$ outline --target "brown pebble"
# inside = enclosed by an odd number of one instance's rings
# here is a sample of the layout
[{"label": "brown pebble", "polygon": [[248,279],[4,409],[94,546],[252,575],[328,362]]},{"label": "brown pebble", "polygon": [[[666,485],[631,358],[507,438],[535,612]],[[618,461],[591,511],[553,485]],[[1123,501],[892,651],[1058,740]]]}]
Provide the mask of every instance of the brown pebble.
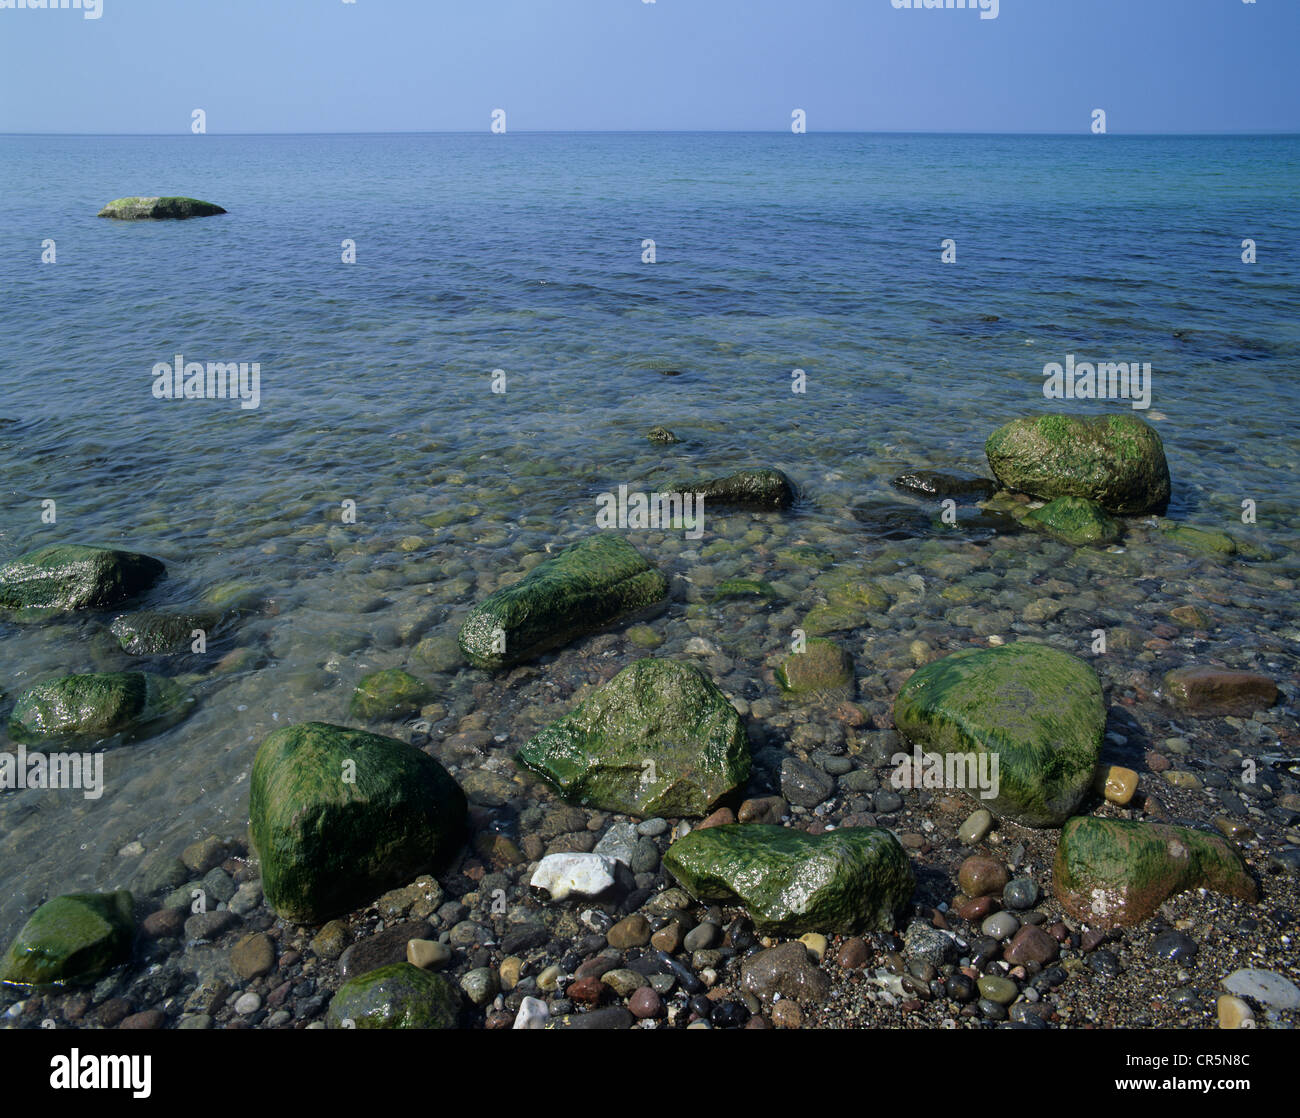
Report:
[{"label": "brown pebble", "polygon": [[696,828],[697,830],[733,824],[737,821],[734,812],[728,807],[722,807],[705,818]]},{"label": "brown pebble", "polygon": [[601,955],[591,958],[579,965],[574,974],[575,979],[592,978],[599,979],[610,970],[617,969],[620,965],[618,960]]},{"label": "brown pebble", "polygon": [[869,957],[869,952],[865,941],[858,937],[854,937],[849,939],[841,946],[837,955],[837,962],[843,969],[859,969],[865,965]]},{"label": "brown pebble", "polygon": [[684,931],[682,926],[679,922],[674,920],[657,931],[651,937],[650,944],[658,950],[663,950],[670,954],[674,954],[681,948],[684,937]]},{"label": "brown pebble", "polygon": [[1158,773],[1163,772],[1171,768],[1171,761],[1164,755],[1154,751],[1148,751],[1145,758],[1146,765],[1150,771]]},{"label": "brown pebble", "polygon": [[972,855],[963,862],[958,875],[958,883],[963,892],[973,899],[1001,893],[1009,881],[1009,875],[1005,865],[1001,862],[985,855]]},{"label": "brown pebble", "polygon": [[161,1028],[166,1020],[163,1011],[156,1010],[148,1010],[125,1017],[118,1027],[125,1030],[155,1030]]},{"label": "brown pebble", "polygon": [[1030,962],[1044,964],[1056,958],[1059,948],[1058,940],[1037,926],[1026,924],[1020,928],[1004,950],[1003,956],[1006,961],[1014,965]]},{"label": "brown pebble", "polygon": [[145,935],[150,938],[175,937],[180,935],[183,929],[184,923],[189,914],[188,909],[184,908],[158,910],[146,917],[142,923],[142,929]]},{"label": "brown pebble", "polygon": [[1097,929],[1087,929],[1082,933],[1081,940],[1081,947],[1084,952],[1089,952],[1095,949],[1107,940],[1107,932]]},{"label": "brown pebble", "polygon": [[485,1022],[485,1028],[491,1030],[512,1029],[514,1021],[514,1016],[508,1012],[504,1011],[493,1011],[487,1018]]},{"label": "brown pebble", "polygon": [[651,928],[645,917],[639,914],[632,914],[619,921],[610,928],[607,934],[608,946],[621,950],[644,946],[651,940]]},{"label": "brown pebble", "polygon": [[241,939],[231,951],[230,959],[233,969],[244,979],[252,979],[267,973],[273,968],[275,960],[274,946],[264,933],[255,933]]},{"label": "brown pebble", "polygon": [[972,923],[981,921],[989,915],[999,910],[1001,906],[999,900],[993,896],[986,896],[966,901],[956,912],[959,917]]},{"label": "brown pebble", "polygon": [[771,1012],[772,1023],[776,1028],[798,1029],[802,1024],[802,1014],[796,1002],[788,999],[784,999],[776,1003]]},{"label": "brown pebble", "polygon": [[566,987],[565,996],[571,1000],[586,1005],[598,1005],[608,988],[598,977],[590,976],[577,978]]},{"label": "brown pebble", "polygon": [[782,818],[788,811],[788,805],[782,796],[769,796],[749,799],[741,804],[737,818],[742,823],[779,824]]},{"label": "brown pebble", "polygon": [[131,1013],[131,1003],[124,997],[115,997],[107,1000],[98,1007],[93,1016],[96,1024],[105,1027],[114,1027]]},{"label": "brown pebble", "polygon": [[633,1015],[639,1019],[657,1018],[662,1012],[662,1001],[658,993],[650,986],[644,986],[639,988],[634,992],[629,1000],[629,1008]]}]

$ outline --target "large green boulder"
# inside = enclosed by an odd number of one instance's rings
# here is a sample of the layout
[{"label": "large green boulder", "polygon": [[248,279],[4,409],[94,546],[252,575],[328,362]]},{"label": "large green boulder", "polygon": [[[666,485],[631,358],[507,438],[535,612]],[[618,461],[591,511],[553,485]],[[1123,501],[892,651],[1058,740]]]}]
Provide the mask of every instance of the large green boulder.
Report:
[{"label": "large green boulder", "polygon": [[759,509],[786,509],[796,501],[796,490],[789,477],[780,470],[773,468],[744,469],[728,476],[700,482],[685,483],[672,487],[674,491],[695,493],[703,497],[706,505]]},{"label": "large green boulder", "polygon": [[1094,545],[1099,546],[1116,542],[1121,536],[1121,525],[1106,513],[1097,503],[1080,497],[1059,497],[1025,515],[1020,523],[1043,531],[1061,542],[1074,546]]},{"label": "large green boulder", "polygon": [[1189,889],[1202,888],[1253,902],[1258,890],[1239,855],[1221,837],[1181,826],[1097,817],[1077,817],[1067,821],[1060,836],[1053,871],[1053,889],[1064,910],[1074,918],[1099,928],[1136,925],[1153,915],[1167,898]]},{"label": "large green boulder", "polygon": [[0,568],[0,607],[12,609],[31,609],[68,611],[108,607],[132,597],[148,588],[166,572],[160,560],[137,553],[95,546],[72,544],[52,544],[25,554]]},{"label": "large green boulder", "polygon": [[516,762],[554,786],[568,802],[644,817],[704,816],[724,796],[745,784],[751,768],[748,741],[738,713],[716,685],[691,665],[673,660],[646,658],[627,667],[572,712],[535,735],[516,755]]},{"label": "large green boulder", "polygon": [[109,203],[98,213],[98,217],[125,220],[144,220],[179,219],[226,214],[226,209],[212,203],[182,196],[131,196],[117,199]]},{"label": "large green boulder", "polygon": [[668,582],[623,536],[605,532],[572,545],[536,566],[518,582],[498,590],[473,609],[463,623],[459,636],[460,649],[472,665],[482,668],[500,668],[522,662],[608,624],[624,614],[649,607],[667,597]]},{"label": "large green boulder", "polygon": [[0,961],[0,981],[18,986],[31,987],[92,981],[130,958],[135,929],[133,896],[125,890],[107,894],[74,894],[59,896],[41,905],[22,928]]},{"label": "large green boulder", "polygon": [[986,441],[986,454],[993,473],[1004,487],[1047,499],[1070,496],[1093,500],[1111,513],[1134,514],[1163,510],[1171,494],[1170,477],[1161,439],[1155,429],[1135,415],[1126,413],[1080,418],[1057,414],[1014,420],[995,431]]},{"label": "large green boulder", "polygon": [[979,803],[996,815],[1033,827],[1058,826],[1072,815],[1088,792],[1097,764],[1107,716],[1099,679],[1091,667],[1070,654],[1040,644],[1017,642],[989,649],[956,652],[920,668],[906,681],[895,701],[893,715],[898,732],[930,753],[943,755],[945,775],[952,755],[971,755],[953,768],[972,797],[982,795],[971,779],[971,769],[983,753],[989,756],[985,772],[992,775],[996,757],[997,794]]},{"label": "large green boulder", "polygon": [[784,827],[756,824],[730,824],[693,831],[673,844],[664,856],[663,865],[694,898],[705,903],[741,904],[762,935],[797,935],[807,932],[844,935],[894,928],[895,916],[911,901],[915,881],[905,852],[890,830],[872,827],[848,827],[813,835]]},{"label": "large green boulder", "polygon": [[153,611],[143,611],[116,617],[109,627],[124,652],[137,656],[184,653],[192,651],[195,630],[201,630],[209,641],[221,621],[221,614],[212,611],[168,613]]},{"label": "large green boulder", "polygon": [[314,924],[362,905],[391,887],[402,885],[445,862],[461,843],[466,817],[466,799],[461,789],[437,761],[408,743],[358,730],[315,722],[290,725],[274,732],[263,741],[254,760],[250,786],[250,836],[260,858],[263,890],[268,903],[286,920]]},{"label": "large green boulder", "polygon": [[95,740],[126,731],[137,732],[154,723],[179,721],[191,706],[192,698],[185,688],[166,677],[144,672],[73,674],[39,684],[19,694],[10,720],[9,733],[20,741],[33,741],[45,738]]},{"label": "large green boulder", "polygon": [[354,693],[350,706],[352,717],[364,720],[395,719],[418,711],[422,705],[433,697],[433,691],[427,684],[401,669],[393,668],[373,673],[361,680]]},{"label": "large green boulder", "polygon": [[457,1027],[462,1001],[461,993],[446,977],[403,962],[379,968],[345,982],[336,992],[327,1011],[327,1028],[386,1029],[452,1029]]}]

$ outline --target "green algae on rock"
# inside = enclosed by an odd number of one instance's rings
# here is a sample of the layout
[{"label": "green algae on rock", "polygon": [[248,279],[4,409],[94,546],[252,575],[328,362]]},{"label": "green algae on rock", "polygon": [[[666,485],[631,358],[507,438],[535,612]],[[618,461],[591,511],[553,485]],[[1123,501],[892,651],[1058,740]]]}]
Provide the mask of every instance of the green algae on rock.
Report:
[{"label": "green algae on rock", "polygon": [[1281,696],[1276,685],[1269,677],[1258,673],[1207,666],[1193,666],[1171,670],[1164,677],[1166,692],[1170,702],[1194,713],[1248,717],[1257,711],[1271,708]]},{"label": "green algae on rock", "polygon": [[1199,527],[1161,518],[1156,526],[1164,537],[1178,547],[1205,555],[1218,556],[1238,556],[1248,559],[1268,559],[1272,557],[1270,551],[1246,540],[1242,540],[1223,530]]},{"label": "green algae on rock", "polygon": [[452,1029],[457,1027],[463,1000],[457,988],[443,975],[424,970],[404,961],[365,973],[344,983],[334,995],[327,1012],[326,1023],[328,1028],[385,1029]]},{"label": "green algae on rock", "polygon": [[1069,496],[1092,499],[1110,513],[1133,514],[1164,510],[1171,494],[1170,476],[1160,436],[1155,429],[1133,414],[1114,414],[1080,418],[1055,414],[1014,420],[995,431],[986,441],[986,454],[993,473],[1003,486],[1049,500]]},{"label": "green algae on rock", "polygon": [[365,720],[394,719],[416,712],[433,697],[433,691],[427,684],[401,669],[391,668],[370,674],[360,681],[351,699],[350,712],[353,717]]},{"label": "green algae on rock", "polygon": [[193,651],[196,630],[201,632],[206,645],[223,619],[218,612],[166,613],[151,610],[122,615],[114,619],[109,628],[123,651],[130,655],[139,656],[179,653]]},{"label": "green algae on rock", "polygon": [[1094,545],[1099,546],[1116,542],[1121,536],[1121,526],[1095,502],[1080,497],[1059,497],[1028,513],[1021,519],[1021,523],[1042,530],[1059,541],[1074,546]]},{"label": "green algae on rock", "polygon": [[172,219],[181,220],[196,217],[219,215],[228,213],[225,209],[212,203],[182,196],[131,196],[117,199],[109,203],[98,213],[97,217],[124,220],[153,220]]},{"label": "green algae on rock", "polygon": [[[1067,653],[1031,642],[1016,642],[991,649],[956,652],[922,667],[906,681],[895,701],[893,715],[898,733],[936,754],[986,754],[997,758],[997,794],[979,804],[995,814],[1032,827],[1058,826],[1072,815],[1087,794],[1097,766],[1107,716],[1100,682],[1090,665]],[[966,787],[971,796],[981,795],[975,786]]]},{"label": "green algae on rock", "polygon": [[33,741],[44,738],[99,739],[126,731],[138,731],[155,722],[182,717],[192,700],[186,689],[174,681],[152,673],[137,672],[72,674],[39,684],[23,692],[16,701],[9,725],[10,734],[18,740]]},{"label": "green algae on rock", "polygon": [[778,682],[786,696],[797,697],[830,693],[851,687],[853,680],[853,662],[848,653],[832,640],[814,638],[806,641],[803,651],[792,652],[783,660],[776,672]]},{"label": "green algae on rock", "polygon": [[722,798],[746,783],[750,767],[749,744],[739,714],[715,684],[690,664],[674,660],[645,658],[625,668],[574,711],[543,729],[519,750],[515,761],[556,788],[566,800],[582,805],[639,816],[703,816]]},{"label": "green algae on rock", "polygon": [[286,920],[313,924],[354,908],[444,862],[457,849],[463,835],[467,805],[463,791],[437,761],[408,743],[350,728],[311,721],[276,730],[263,741],[254,760],[249,792],[250,836],[261,861],[263,891],[269,904]]},{"label": "green algae on rock", "polygon": [[763,580],[740,578],[732,578],[721,581],[712,591],[711,601],[716,602],[737,599],[748,599],[766,601],[780,601],[781,594],[769,583]]},{"label": "green algae on rock", "polygon": [[17,986],[34,987],[92,981],[130,958],[135,929],[133,896],[129,891],[118,891],[107,894],[71,894],[55,897],[39,907],[19,932],[0,961],[0,981]]},{"label": "green algae on rock", "polygon": [[761,934],[796,935],[808,932],[845,935],[894,928],[896,915],[910,902],[914,888],[913,874],[905,852],[890,830],[872,827],[848,827],[814,835],[788,828],[762,824],[730,824],[693,831],[674,843],[665,854],[662,863],[691,895],[703,903],[738,903],[745,908]]},{"label": "green algae on rock", "polygon": [[109,607],[134,596],[147,589],[165,573],[165,566],[158,560],[146,555],[104,547],[73,544],[52,544],[25,554],[0,568],[0,607],[15,609],[47,609],[68,611]]},{"label": "green algae on rock", "polygon": [[644,609],[665,599],[669,583],[624,537],[605,532],[572,545],[536,566],[518,582],[496,591],[471,611],[460,629],[459,642],[463,654],[475,668],[496,668],[512,666],[597,629],[623,615]]},{"label": "green algae on rock", "polygon": [[1175,825],[1094,817],[1071,818],[1062,829],[1053,870],[1053,891],[1068,914],[1097,928],[1135,925],[1152,916],[1167,898],[1188,889],[1202,888],[1253,902],[1258,890],[1239,855],[1219,836]]},{"label": "green algae on rock", "polygon": [[796,490],[789,477],[780,470],[773,468],[757,468],[743,470],[728,476],[697,483],[684,484],[672,487],[673,491],[692,492],[703,497],[707,505],[757,509],[787,509],[796,502]]}]

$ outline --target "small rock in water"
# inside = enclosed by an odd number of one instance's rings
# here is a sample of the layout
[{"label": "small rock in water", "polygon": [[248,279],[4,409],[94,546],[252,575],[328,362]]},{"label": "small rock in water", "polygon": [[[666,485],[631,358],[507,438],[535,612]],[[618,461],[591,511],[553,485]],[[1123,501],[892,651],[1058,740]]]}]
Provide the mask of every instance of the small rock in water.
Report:
[{"label": "small rock in water", "polygon": [[1000,912],[987,917],[981,926],[981,930],[984,935],[1000,941],[1007,939],[1016,933],[1020,926],[1019,919],[1009,912]]},{"label": "small rock in water", "polygon": [[1119,806],[1128,805],[1136,791],[1139,778],[1137,773],[1129,768],[1113,765],[1099,769],[1096,787],[1106,800]]},{"label": "small rock in water", "polygon": [[1300,988],[1284,976],[1272,971],[1251,968],[1236,970],[1224,980],[1223,987],[1232,994],[1242,997],[1247,997],[1274,1008],[1287,1011],[1300,1009]]},{"label": "small rock in water", "polygon": [[976,845],[984,840],[992,828],[993,818],[990,812],[985,809],[979,809],[972,813],[959,828],[957,833],[960,841],[966,845]]},{"label": "small rock in water", "polygon": [[1014,911],[1021,911],[1031,908],[1039,900],[1039,887],[1031,878],[1021,877],[1012,880],[1006,885],[1003,891],[1003,901],[1007,908]]},{"label": "small rock in water", "polygon": [[539,999],[531,997],[524,997],[521,1003],[512,1028],[517,1029],[543,1029],[550,1012],[545,1002]]},{"label": "small rock in water", "polygon": [[1217,1013],[1220,1029],[1255,1028],[1254,1014],[1247,1003],[1240,998],[1229,994],[1222,994],[1217,1001]]},{"label": "small rock in water", "polygon": [[1152,945],[1151,950],[1156,957],[1175,961],[1190,961],[1195,957],[1199,949],[1196,941],[1181,931],[1167,931],[1157,936]]},{"label": "small rock in water", "polygon": [[531,887],[545,889],[553,901],[562,901],[572,894],[582,896],[596,896],[614,884],[614,860],[594,853],[560,853],[549,855],[542,859],[530,880]]},{"label": "small rock in water", "polygon": [[964,861],[958,873],[958,883],[963,893],[973,899],[1002,892],[1008,885],[1009,875],[1005,866],[994,858],[982,855],[973,855]]}]

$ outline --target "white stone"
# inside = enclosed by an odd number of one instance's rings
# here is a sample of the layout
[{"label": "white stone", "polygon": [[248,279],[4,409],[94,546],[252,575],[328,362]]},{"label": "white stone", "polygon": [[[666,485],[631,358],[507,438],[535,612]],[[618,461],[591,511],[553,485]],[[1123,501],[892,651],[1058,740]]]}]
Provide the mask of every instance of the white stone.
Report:
[{"label": "white stone", "polygon": [[525,997],[522,1001],[512,1029],[542,1029],[549,1015],[549,1011],[545,1002],[539,999],[531,997]]},{"label": "white stone", "polygon": [[248,1016],[258,1011],[262,1004],[260,996],[254,992],[247,992],[239,997],[234,1006],[235,1012],[242,1016]]},{"label": "white stone", "polygon": [[1240,997],[1250,998],[1263,1004],[1283,1010],[1300,1009],[1300,988],[1282,975],[1262,969],[1239,969],[1228,976],[1223,984],[1227,991]]},{"label": "white stone", "polygon": [[613,885],[616,862],[612,859],[595,853],[560,853],[549,855],[542,859],[530,880],[530,886],[546,890],[552,900],[562,901],[572,894],[583,896],[596,896]]}]

